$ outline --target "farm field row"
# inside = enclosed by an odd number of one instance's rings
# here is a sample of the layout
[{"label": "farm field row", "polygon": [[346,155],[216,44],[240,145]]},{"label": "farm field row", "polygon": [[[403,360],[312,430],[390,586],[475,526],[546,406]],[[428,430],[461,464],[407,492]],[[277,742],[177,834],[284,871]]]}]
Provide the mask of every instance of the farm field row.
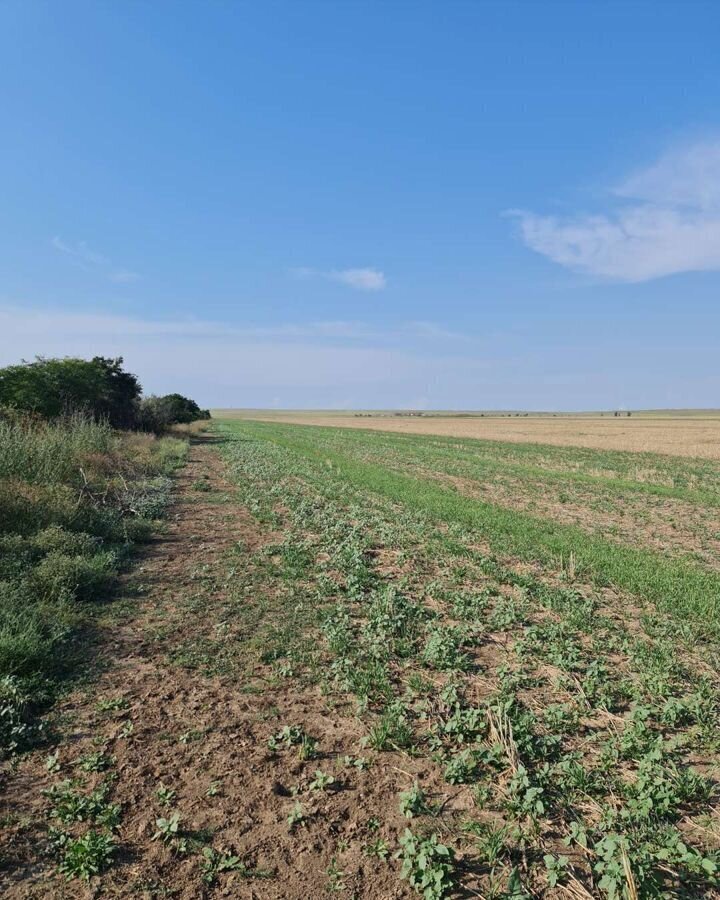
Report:
[{"label": "farm field row", "polygon": [[[305,639],[296,644],[303,629],[287,630],[271,654],[284,677],[318,685],[334,721],[361,719],[364,749],[334,744],[335,759],[369,751],[377,790],[353,804],[351,797],[307,826],[323,847],[333,847],[333,830],[364,805],[388,852],[400,855],[406,879],[429,897],[451,895],[453,883],[472,896],[712,896],[719,836],[714,804],[717,761],[718,576],[703,565],[597,536],[591,531],[476,500],[430,476],[456,465],[480,481],[484,454],[493,480],[507,466],[514,477],[575,473],[566,488],[714,506],[717,471],[700,463],[697,469],[662,459],[643,458],[641,479],[630,456],[524,448],[512,456],[507,448],[451,445],[423,439],[263,423],[224,424],[226,457],[251,509],[287,531],[275,554],[294,591],[309,591]],[[360,851],[339,840],[333,857],[351,892]],[[285,722],[302,743],[305,724]],[[365,875],[358,896],[375,896]],[[430,861],[431,875],[423,872],[419,857]]]},{"label": "farm field row", "polygon": [[658,453],[718,460],[720,456],[720,415],[715,411],[699,412],[695,415],[650,413],[616,417],[610,414],[561,415],[500,415],[474,416],[445,414],[411,415],[394,415],[390,412],[361,414],[303,411],[235,410],[215,410],[212,415],[226,419],[281,421],[297,424],[320,425],[411,434],[431,434],[439,436],[583,447],[595,449]]},{"label": "farm field row", "polygon": [[[42,749],[28,755],[7,785],[3,890],[10,897],[122,895],[251,897],[267,900],[341,896],[371,899],[424,897],[543,898],[719,897],[720,823],[717,812],[720,634],[717,612],[720,582],[710,530],[720,476],[712,462],[575,449],[398,435],[238,420],[215,423],[213,435],[192,448],[168,530],[129,577],[125,603],[112,604],[98,618],[98,632],[106,635],[99,674],[61,703],[51,724],[61,737],[50,757]],[[63,885],[53,860],[55,835],[89,831],[110,841],[88,888],[78,878]],[[671,506],[681,524],[677,541],[663,540]],[[701,554],[688,552],[694,535],[706,535]],[[559,507],[575,511],[561,521]]]}]

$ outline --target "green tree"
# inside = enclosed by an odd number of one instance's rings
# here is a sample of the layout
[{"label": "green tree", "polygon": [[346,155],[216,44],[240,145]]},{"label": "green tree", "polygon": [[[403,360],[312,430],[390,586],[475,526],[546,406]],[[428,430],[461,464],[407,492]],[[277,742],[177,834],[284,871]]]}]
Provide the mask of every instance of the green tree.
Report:
[{"label": "green tree", "polygon": [[140,423],[142,428],[152,431],[161,432],[173,424],[186,424],[197,420],[210,418],[210,411],[201,409],[196,402],[177,393],[160,396],[150,396],[142,401],[140,409]]},{"label": "green tree", "polygon": [[84,412],[96,419],[106,419],[113,427],[129,428],[135,425],[142,388],[136,376],[123,370],[123,357],[114,358],[96,357],[89,361],[77,358],[48,359],[40,357],[33,361],[0,369],[0,406],[41,415],[48,418],[79,411]]}]

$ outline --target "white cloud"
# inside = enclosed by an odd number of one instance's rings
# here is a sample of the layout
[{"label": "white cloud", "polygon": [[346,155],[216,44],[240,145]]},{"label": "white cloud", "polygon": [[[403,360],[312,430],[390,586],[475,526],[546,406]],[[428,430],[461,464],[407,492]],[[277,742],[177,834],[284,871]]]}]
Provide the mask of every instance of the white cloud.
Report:
[{"label": "white cloud", "polygon": [[132,283],[140,279],[141,275],[127,269],[112,267],[111,260],[104,256],[91,250],[85,241],[67,242],[59,236],[54,236],[50,243],[55,249],[69,257],[71,261],[85,271],[101,272],[112,282],[122,284]]},{"label": "white cloud", "polygon": [[62,253],[66,254],[74,260],[88,266],[102,266],[107,265],[109,261],[104,257],[90,250],[90,249],[85,241],[70,243],[64,241],[58,236],[54,236],[51,242],[53,247]]},{"label": "white cloud", "polygon": [[111,271],[109,276],[110,280],[116,283],[132,283],[140,279],[141,276],[137,273],[123,269]]},{"label": "white cloud", "polygon": [[375,291],[384,289],[386,285],[386,279],[384,274],[380,271],[370,268],[356,268],[344,270],[328,272],[328,277],[334,280],[360,290],[371,291]]},{"label": "white cloud", "polygon": [[337,282],[359,290],[368,291],[377,291],[386,288],[386,278],[383,272],[373,268],[353,268],[341,270],[332,270],[324,271],[305,267],[293,270],[296,276],[306,278],[315,277]]},{"label": "white cloud", "polygon": [[525,211],[513,211],[519,220],[523,239],[529,247],[569,269],[628,282],[640,282],[682,272],[720,270],[720,141],[694,145],[665,155],[653,165],[631,175],[610,192],[623,203],[610,212],[598,215],[583,214],[572,217],[544,216]]}]

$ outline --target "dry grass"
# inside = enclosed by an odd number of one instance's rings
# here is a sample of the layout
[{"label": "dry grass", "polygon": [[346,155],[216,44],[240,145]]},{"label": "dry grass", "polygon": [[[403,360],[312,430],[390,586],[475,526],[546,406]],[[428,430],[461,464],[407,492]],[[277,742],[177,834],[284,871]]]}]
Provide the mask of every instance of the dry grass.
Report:
[{"label": "dry grass", "polygon": [[358,416],[319,412],[286,412],[223,410],[215,414],[222,418],[238,418],[419,434],[431,434],[450,437],[496,440],[520,443],[541,443],[562,446],[576,446],[597,449],[660,453],[686,457],[697,457],[720,460],[720,416],[635,417],[565,416],[554,418],[546,416],[510,417],[405,417],[388,415]]}]

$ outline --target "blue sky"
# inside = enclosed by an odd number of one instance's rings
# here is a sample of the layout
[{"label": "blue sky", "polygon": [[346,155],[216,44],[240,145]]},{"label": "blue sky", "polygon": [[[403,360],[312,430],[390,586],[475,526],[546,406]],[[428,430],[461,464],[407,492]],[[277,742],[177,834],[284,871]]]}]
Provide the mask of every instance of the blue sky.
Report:
[{"label": "blue sky", "polygon": [[46,2],[7,0],[0,5],[0,97],[5,123],[0,148],[0,365],[39,354],[123,355],[149,391],[181,390],[210,406],[586,409],[619,407],[720,406],[720,53],[720,4],[696,2],[309,2]]}]

